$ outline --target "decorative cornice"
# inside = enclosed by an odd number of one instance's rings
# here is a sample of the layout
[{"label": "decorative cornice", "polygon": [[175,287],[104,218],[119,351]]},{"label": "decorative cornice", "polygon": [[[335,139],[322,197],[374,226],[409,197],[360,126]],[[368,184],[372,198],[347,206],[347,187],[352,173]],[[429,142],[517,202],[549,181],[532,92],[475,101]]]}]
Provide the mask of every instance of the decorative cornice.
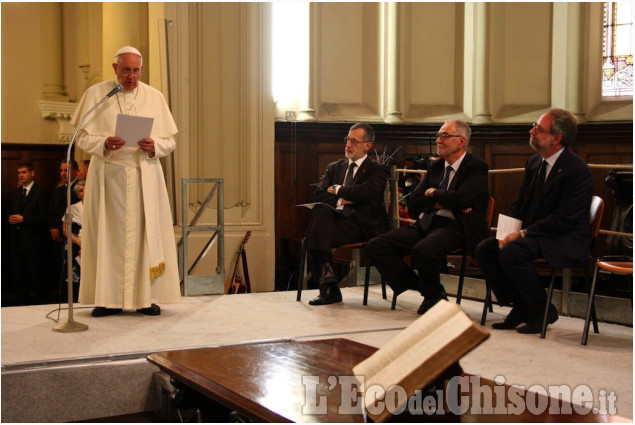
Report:
[{"label": "decorative cornice", "polygon": [[58,123],[60,127],[60,130],[58,134],[60,139],[65,142],[69,142],[75,129],[70,125],[70,121],[78,103],[48,101],[46,100],[42,100],[37,103],[42,117],[44,119],[55,119]]},{"label": "decorative cornice", "polygon": [[59,102],[43,100],[38,102],[38,106],[42,115],[42,117],[46,119],[51,118],[57,119],[64,118],[69,120],[77,107],[77,103],[63,102]]}]

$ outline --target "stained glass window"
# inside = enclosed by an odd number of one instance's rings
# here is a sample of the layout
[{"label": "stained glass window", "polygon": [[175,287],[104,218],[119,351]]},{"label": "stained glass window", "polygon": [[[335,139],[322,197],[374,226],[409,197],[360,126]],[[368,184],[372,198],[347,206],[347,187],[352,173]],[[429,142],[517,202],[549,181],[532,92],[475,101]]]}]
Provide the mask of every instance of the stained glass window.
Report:
[{"label": "stained glass window", "polygon": [[630,1],[620,1],[618,2],[608,2],[604,4],[604,27],[602,79],[602,97],[633,96],[633,69],[632,6]]}]

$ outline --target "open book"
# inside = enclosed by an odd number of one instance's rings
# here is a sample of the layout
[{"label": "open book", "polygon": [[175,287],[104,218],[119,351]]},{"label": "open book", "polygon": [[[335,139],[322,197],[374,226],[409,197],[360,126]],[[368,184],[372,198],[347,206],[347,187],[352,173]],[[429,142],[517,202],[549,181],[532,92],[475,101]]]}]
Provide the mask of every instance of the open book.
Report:
[{"label": "open book", "polygon": [[[436,382],[444,371],[456,364],[458,360],[489,337],[489,333],[479,325],[474,322],[455,304],[442,300],[371,356],[358,364],[353,369],[354,375],[364,379],[361,389],[362,393],[371,386],[378,385],[386,391],[393,385],[399,385],[405,389],[409,398],[418,390],[423,389]],[[367,414],[376,422],[385,421],[392,414],[385,408],[379,415]],[[366,409],[375,403],[371,396],[365,399]]]}]

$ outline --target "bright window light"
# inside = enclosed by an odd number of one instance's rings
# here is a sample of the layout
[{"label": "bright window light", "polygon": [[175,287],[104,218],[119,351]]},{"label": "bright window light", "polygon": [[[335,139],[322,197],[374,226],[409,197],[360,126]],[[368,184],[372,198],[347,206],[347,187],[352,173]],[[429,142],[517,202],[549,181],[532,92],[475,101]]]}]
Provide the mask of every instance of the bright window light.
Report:
[{"label": "bright window light", "polygon": [[279,113],[298,110],[304,106],[307,98],[308,90],[309,62],[309,2],[272,2],[273,17],[272,52],[273,56],[272,85],[274,99]]}]

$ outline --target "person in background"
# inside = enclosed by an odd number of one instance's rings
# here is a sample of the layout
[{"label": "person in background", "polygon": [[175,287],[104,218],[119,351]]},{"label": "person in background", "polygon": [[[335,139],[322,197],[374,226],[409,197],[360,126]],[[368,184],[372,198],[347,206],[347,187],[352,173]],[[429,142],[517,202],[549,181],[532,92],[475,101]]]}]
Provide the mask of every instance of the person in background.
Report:
[{"label": "person in background", "polygon": [[[60,245],[62,242],[62,228],[60,221],[64,216],[67,206],[67,201],[68,165],[65,159],[60,162],[60,181],[53,191],[51,195],[48,211],[49,232],[52,240]],[[75,160],[71,160],[71,205],[79,201],[74,191],[72,190],[77,181],[78,164]]]},{"label": "person in background", "polygon": [[87,175],[90,162],[90,160],[82,160],[78,162],[77,177],[80,180],[86,180]]},{"label": "person in background", "polygon": [[23,162],[17,166],[18,186],[11,194],[10,199],[9,215],[11,248],[10,255],[11,259],[13,283],[13,289],[16,305],[23,305],[45,303],[48,299],[48,288],[44,265],[49,256],[50,244],[47,228],[48,194],[45,189],[40,186],[34,181],[35,171],[31,163]]},{"label": "person in background", "polygon": [[[96,305],[91,314],[96,318],[120,313],[124,310],[134,310],[145,315],[161,315],[160,303],[178,302],[180,298],[179,278],[171,211],[160,158],[167,156],[174,150],[177,128],[162,93],[138,80],[144,70],[142,55],[135,47],[125,46],[116,52],[113,67],[115,78],[92,86],[83,95],[71,123],[75,127],[90,108],[99,103],[118,83],[124,88],[101,105],[85,121],[78,133],[77,142],[81,149],[92,155],[86,183],[82,223],[81,278],[79,302]],[[125,140],[115,135],[118,114],[154,118],[151,134],[140,140]]]},{"label": "person in background", "polygon": [[[529,144],[537,152],[526,161],[524,178],[517,197],[511,206],[509,216],[522,221],[521,231],[511,233],[502,240],[491,237],[480,243],[476,251],[476,257],[497,300],[503,305],[513,305],[512,310],[503,322],[492,324],[495,329],[516,329],[520,324],[527,323],[518,329],[519,333],[541,333],[547,296],[532,261],[542,257],[554,267],[575,267],[587,261],[589,249],[589,213],[593,191],[592,177],[587,164],[566,147],[575,140],[577,132],[577,119],[567,110],[554,108],[543,114],[530,130]],[[548,325],[558,320],[558,311],[552,303],[548,308]]]},{"label": "person in background", "polygon": [[[83,203],[85,187],[85,180],[78,179],[77,182],[73,188],[73,190],[80,201],[71,205],[71,213],[72,217],[71,230],[72,250],[73,248],[72,257],[73,261],[72,266],[72,280],[74,287],[74,301],[77,301],[77,297],[80,279],[81,266],[79,258],[81,254],[81,236],[83,209]],[[65,224],[65,220],[63,217],[63,232],[65,240],[67,236],[67,228]],[[62,271],[63,276],[67,277],[68,271],[67,266]],[[66,291],[62,291],[62,295],[68,292]],[[64,255],[66,260],[66,249]],[[66,239],[64,246],[66,247]],[[64,279],[68,282],[67,278]]]},{"label": "person in background", "polygon": [[[48,225],[50,237],[53,243],[48,245],[52,246],[51,265],[51,276],[49,280],[49,286],[58,287],[64,273],[63,266],[65,260],[64,253],[63,220],[66,212],[67,202],[68,166],[66,158],[59,163],[60,181],[51,194],[48,210]],[[77,181],[77,175],[78,165],[75,160],[70,160],[71,186],[71,205],[79,201],[73,189]]]}]

